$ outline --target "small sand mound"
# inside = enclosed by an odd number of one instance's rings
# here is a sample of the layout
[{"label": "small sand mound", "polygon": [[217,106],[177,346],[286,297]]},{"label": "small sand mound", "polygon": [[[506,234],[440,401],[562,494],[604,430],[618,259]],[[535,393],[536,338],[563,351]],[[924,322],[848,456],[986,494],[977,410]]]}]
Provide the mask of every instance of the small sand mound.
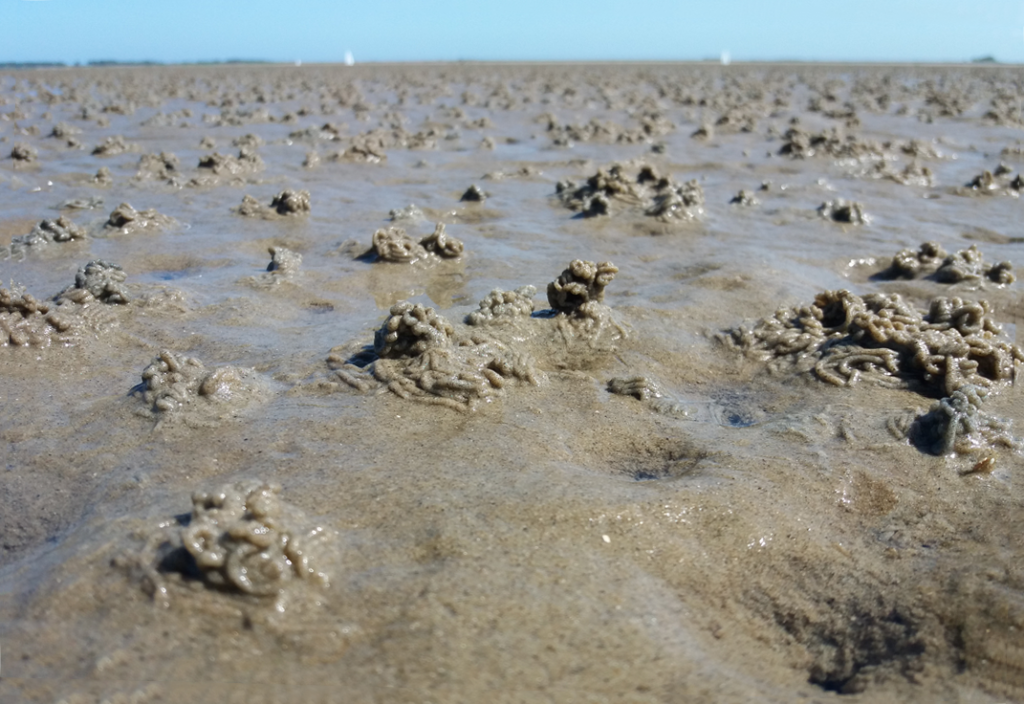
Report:
[{"label": "small sand mound", "polygon": [[565,206],[587,217],[611,214],[613,202],[641,209],[645,214],[663,221],[678,220],[691,220],[704,213],[704,193],[696,179],[680,184],[667,177],[660,176],[652,166],[641,164],[634,175],[632,169],[622,164],[614,164],[606,169],[600,169],[582,185],[570,180],[560,181],[556,186],[556,195]]},{"label": "small sand mound", "polygon": [[751,327],[739,327],[720,335],[721,341],[767,363],[770,372],[809,373],[835,386],[851,386],[864,379],[895,388],[908,388],[942,400],[922,419],[889,427],[897,437],[907,435],[922,449],[942,453],[980,449],[982,442],[1016,446],[1006,431],[1008,423],[979,413],[981,401],[990,391],[1006,385],[1016,377],[1016,365],[1024,360],[1024,351],[1001,336],[1002,330],[990,317],[988,303],[941,297],[932,299],[927,312],[916,309],[896,294],[870,294],[862,298],[846,291],[829,291],[819,294],[810,306],[782,309]]},{"label": "small sand mound", "polygon": [[27,165],[37,162],[38,158],[38,152],[33,146],[22,143],[16,143],[10,151],[9,156],[16,164]]},{"label": "small sand mound", "polygon": [[317,544],[325,532],[320,526],[310,526],[300,513],[280,500],[281,485],[253,482],[225,486],[214,492],[196,492],[192,498],[193,507],[190,522],[180,530],[181,545],[188,553],[205,583],[212,588],[259,596],[276,596],[294,580],[306,580],[327,587],[329,576],[319,569],[315,553]]},{"label": "small sand mound", "polygon": [[1012,422],[986,413],[982,409],[983,402],[989,394],[988,388],[966,383],[946,398],[942,398],[932,406],[928,413],[918,416],[907,432],[909,439],[921,450],[939,455],[954,453],[966,454],[985,447],[1001,446],[1019,449],[1023,444],[1008,433]]},{"label": "small sand mound", "polygon": [[91,261],[79,268],[73,286],[67,288],[58,295],[58,300],[66,300],[80,305],[95,300],[111,304],[126,304],[132,299],[124,283],[127,276],[120,265],[101,260]]},{"label": "small sand mound", "polygon": [[889,267],[878,274],[879,277],[912,279],[917,277],[933,275],[936,280],[943,283],[963,283],[977,285],[987,280],[1000,285],[1007,285],[1016,281],[1012,263],[1006,261],[995,264],[985,262],[982,252],[974,245],[949,255],[938,242],[924,242],[916,252],[910,248],[899,251],[893,258]]},{"label": "small sand mound", "polygon": [[610,262],[598,263],[576,259],[572,261],[557,279],[549,284],[547,290],[548,301],[554,310],[565,313],[574,313],[587,303],[604,301],[604,288],[613,280],[618,268]]},{"label": "small sand mound", "polygon": [[941,297],[932,299],[926,312],[907,304],[898,294],[871,294],[861,297],[846,291],[827,291],[819,294],[811,305],[780,310],[751,327],[734,328],[719,338],[753,357],[768,362],[771,371],[813,372],[819,379],[840,386],[851,386],[863,378],[901,387],[912,385],[937,396],[948,395],[966,383],[988,388],[1011,381],[1016,364],[1024,360],[1024,351],[1001,337],[1002,330],[991,318],[988,303]]},{"label": "small sand mound", "polygon": [[492,290],[479,304],[478,310],[471,312],[467,317],[467,323],[471,325],[490,325],[506,323],[529,317],[533,313],[535,308],[533,300],[536,294],[536,286],[523,286],[512,291]]},{"label": "small sand mound", "polygon": [[265,603],[281,612],[297,600],[316,599],[315,593],[327,588],[330,582],[328,546],[336,536],[335,532],[308,519],[302,511],[281,499],[282,487],[278,484],[251,480],[223,486],[215,491],[197,491],[192,496],[192,510],[185,521],[151,530],[141,551],[119,555],[113,563],[135,576],[155,601],[166,607],[174,600],[185,601],[199,597],[192,585],[199,581],[210,593],[233,597],[254,597],[253,605]]},{"label": "small sand mound", "polygon": [[309,215],[311,208],[309,191],[303,190],[285,190],[275,196],[271,201],[270,206],[277,214],[285,216],[294,215]]},{"label": "small sand mound", "polygon": [[111,213],[103,228],[109,231],[117,231],[121,234],[132,234],[142,231],[152,231],[170,226],[175,224],[175,220],[152,209],[138,211],[128,203],[122,203]]},{"label": "small sand mound", "polygon": [[379,261],[397,263],[410,263],[438,258],[449,259],[459,258],[465,249],[462,241],[447,234],[443,223],[437,223],[434,232],[418,241],[408,236],[404,228],[393,226],[376,230],[372,238],[372,246],[368,253]]},{"label": "small sand mound", "polygon": [[55,219],[42,221],[38,224],[26,235],[14,237],[9,246],[0,248],[0,258],[24,258],[30,252],[54,243],[65,243],[87,239],[85,229],[77,225],[64,215]]},{"label": "small sand mound", "polygon": [[306,216],[311,212],[310,193],[305,190],[284,190],[273,197],[269,205],[264,205],[254,197],[245,194],[239,207],[234,210],[243,217],[260,217],[266,219],[275,219],[279,217]]},{"label": "small sand mound", "polygon": [[260,172],[265,169],[265,165],[261,157],[253,149],[242,148],[237,157],[218,153],[214,153],[201,157],[198,163],[198,168],[218,176],[239,176]]},{"label": "small sand mound", "polygon": [[536,385],[541,377],[529,355],[515,350],[503,342],[481,335],[456,337],[453,326],[431,308],[403,301],[392,307],[388,318],[375,335],[374,350],[376,357],[368,370],[361,369],[333,350],[327,363],[341,381],[361,391],[382,387],[404,399],[448,407],[462,412],[475,410],[480,402],[499,397],[508,383],[514,379]]},{"label": "small sand mound", "polygon": [[826,201],[816,210],[822,218],[839,223],[857,225],[865,225],[871,220],[860,203],[847,201],[843,199]]},{"label": "small sand mound", "polygon": [[142,383],[132,389],[132,393],[146,404],[139,412],[143,416],[156,419],[159,424],[169,420],[179,420],[189,427],[208,427],[227,417],[235,415],[243,408],[264,395],[264,388],[253,370],[229,366],[208,370],[199,360],[164,350],[142,372]]},{"label": "small sand mound", "polygon": [[105,139],[102,143],[98,145],[92,150],[92,154],[96,156],[107,157],[119,155],[127,152],[138,151],[138,145],[127,142],[122,135],[115,135]]},{"label": "small sand mound", "polygon": [[0,347],[24,347],[45,348],[54,343],[63,344],[71,341],[77,319],[49,303],[40,301],[29,294],[22,291],[10,290],[0,287]]},{"label": "small sand mound", "polygon": [[142,180],[150,179],[168,181],[173,181],[179,172],[180,161],[175,154],[168,152],[161,152],[157,154],[145,154],[140,158],[137,168],[136,178]]}]

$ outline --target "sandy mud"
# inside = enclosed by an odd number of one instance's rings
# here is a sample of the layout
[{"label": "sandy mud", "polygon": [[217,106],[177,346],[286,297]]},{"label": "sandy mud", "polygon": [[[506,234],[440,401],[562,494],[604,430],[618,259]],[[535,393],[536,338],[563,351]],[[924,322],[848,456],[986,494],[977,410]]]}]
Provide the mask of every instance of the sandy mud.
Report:
[{"label": "sandy mud", "polygon": [[988,702],[1024,701],[1024,400],[1019,391],[1024,300],[1013,271],[1024,257],[1018,74],[1000,66],[449,65],[445,66],[212,66],[36,70],[0,73],[0,700],[50,703],[135,701],[358,702]]}]

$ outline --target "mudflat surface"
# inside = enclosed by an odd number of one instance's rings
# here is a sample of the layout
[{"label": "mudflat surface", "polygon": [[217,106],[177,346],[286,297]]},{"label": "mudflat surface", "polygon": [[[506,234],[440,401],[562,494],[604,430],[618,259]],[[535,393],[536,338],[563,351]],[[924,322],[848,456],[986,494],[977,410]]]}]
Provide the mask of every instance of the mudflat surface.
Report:
[{"label": "mudflat surface", "polygon": [[0,693],[3,701],[502,702],[858,701],[985,702],[1024,700],[1024,489],[1015,327],[1024,317],[1020,288],[999,264],[1023,262],[1020,97],[1017,74],[1007,68],[680,65],[86,68],[0,74]]}]

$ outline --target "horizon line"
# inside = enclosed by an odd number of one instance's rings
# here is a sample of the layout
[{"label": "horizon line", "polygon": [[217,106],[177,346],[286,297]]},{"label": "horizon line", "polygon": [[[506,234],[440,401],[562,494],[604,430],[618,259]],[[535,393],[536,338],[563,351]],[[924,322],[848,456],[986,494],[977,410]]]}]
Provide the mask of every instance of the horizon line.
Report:
[{"label": "horizon line", "polygon": [[331,61],[273,60],[252,58],[173,61],[96,59],[82,62],[44,61],[0,61],[0,70],[13,69],[109,68],[114,67],[164,67],[230,65],[256,65],[280,67],[337,66],[352,68],[359,66],[407,66],[479,64],[484,65],[595,65],[628,64],[650,65],[665,64],[716,64],[726,68],[730,66],[771,64],[780,65],[831,65],[982,66],[1015,67],[1023,64],[999,61],[990,55],[957,61],[945,60],[887,60],[883,59],[821,60],[793,58],[777,59],[752,59],[723,61],[721,57],[709,57],[697,59],[565,59],[553,60],[535,59],[523,60],[489,59],[422,60],[412,61],[362,61],[349,64],[343,60]]}]

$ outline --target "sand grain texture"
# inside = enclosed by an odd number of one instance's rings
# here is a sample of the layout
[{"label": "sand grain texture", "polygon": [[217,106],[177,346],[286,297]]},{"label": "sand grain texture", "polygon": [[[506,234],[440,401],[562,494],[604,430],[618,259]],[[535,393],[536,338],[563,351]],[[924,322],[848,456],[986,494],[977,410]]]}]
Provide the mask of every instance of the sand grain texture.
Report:
[{"label": "sand grain texture", "polygon": [[[0,243],[11,256],[0,259],[0,528],[0,701],[776,702],[1024,702],[1024,468],[1015,327],[1024,317],[1011,266],[1024,258],[1021,217],[1016,73],[999,67],[618,65],[457,66],[277,66],[98,68],[0,73],[0,134],[9,137],[0,166]],[[832,317],[838,300],[874,302],[872,326],[895,330],[939,298],[944,309],[885,350]],[[760,330],[773,355],[746,354],[721,342],[723,332]],[[62,203],[83,203],[52,228]],[[914,443],[922,423],[936,436]]]}]

